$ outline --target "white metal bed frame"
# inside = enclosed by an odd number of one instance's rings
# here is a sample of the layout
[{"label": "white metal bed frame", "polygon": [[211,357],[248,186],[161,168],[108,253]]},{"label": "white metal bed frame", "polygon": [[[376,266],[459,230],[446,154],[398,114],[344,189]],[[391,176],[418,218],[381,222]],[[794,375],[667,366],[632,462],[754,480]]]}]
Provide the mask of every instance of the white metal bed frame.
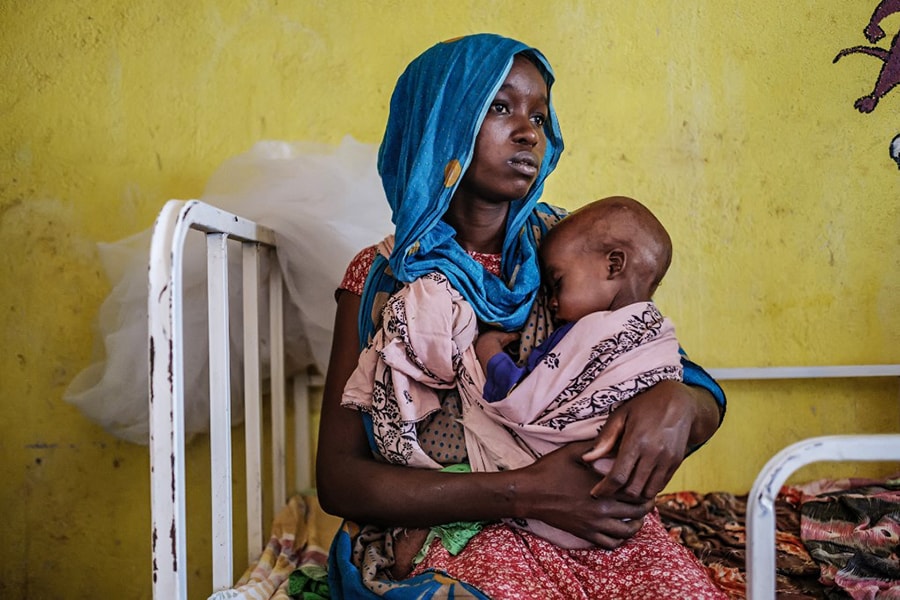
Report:
[{"label": "white metal bed frame", "polygon": [[[283,329],[283,283],[275,256],[275,235],[272,230],[199,201],[172,201],[165,205],[156,221],[151,242],[149,273],[150,456],[151,466],[152,555],[152,592],[156,600],[183,600],[187,598],[186,511],[184,448],[184,394],[183,268],[185,240],[191,228],[206,234],[209,323],[210,458],[212,507],[213,591],[233,586],[233,562],[231,412],[229,322],[228,239],[240,242],[242,254],[243,296],[244,383],[248,560],[258,560],[263,548],[262,397],[259,344],[259,321],[260,253],[269,253],[268,303],[269,309],[272,463],[273,474],[272,506],[276,513],[286,501],[285,375]],[[302,373],[293,377],[295,485],[300,490],[310,485],[310,452],[308,387],[321,384],[321,378]]]},{"label": "white metal bed frame", "polygon": [[[209,295],[210,433],[212,496],[213,592],[234,585],[232,532],[230,376],[228,304],[228,239],[242,243],[244,336],[244,391],[245,403],[248,557],[252,562],[260,556],[263,546],[261,377],[259,352],[258,299],[260,252],[269,252],[272,266],[268,283],[272,423],[273,509],[277,511],[286,499],[285,410],[282,281],[274,256],[276,241],[272,230],[196,200],[167,202],[156,221],[151,245],[149,279],[150,428],[153,591],[155,600],[183,600],[187,598],[186,529],[184,477],[184,354],[182,312],[184,241],[190,229],[206,233]],[[775,598],[774,500],[782,484],[798,468],[818,461],[900,461],[900,435],[863,435],[859,436],[828,436],[799,441],[776,454],[759,473],[749,496],[747,514],[747,562],[748,596],[751,600]],[[900,376],[900,365],[866,365],[861,366],[710,369],[710,373],[719,380],[779,379]],[[296,485],[303,488],[310,482],[309,461],[300,459],[310,452],[307,393],[310,385],[321,385],[321,378],[302,374],[294,378]]]}]

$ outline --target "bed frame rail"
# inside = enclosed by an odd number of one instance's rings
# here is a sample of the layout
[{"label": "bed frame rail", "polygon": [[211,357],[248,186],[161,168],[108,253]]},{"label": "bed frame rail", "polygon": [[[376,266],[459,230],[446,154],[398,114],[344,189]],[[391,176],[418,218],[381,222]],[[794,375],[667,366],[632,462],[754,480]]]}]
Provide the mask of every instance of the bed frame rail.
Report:
[{"label": "bed frame rail", "polygon": [[[229,325],[228,239],[240,242],[242,251],[244,370],[248,557],[252,562],[260,556],[263,546],[262,424],[259,328],[260,253],[268,253],[270,264],[268,286],[269,315],[273,491],[273,510],[278,510],[286,499],[285,412],[285,375],[283,337],[282,277],[275,258],[275,235],[272,230],[196,200],[174,201],[166,203],[156,222],[151,243],[149,274],[150,445],[152,533],[152,591],[156,600],[184,600],[187,596],[184,436],[184,395],[183,265],[186,236],[191,229],[206,233],[209,318],[210,434],[212,501],[213,591],[227,589],[234,584],[233,568],[231,412]],[[301,458],[309,455],[308,412],[308,386],[319,383],[305,374],[294,378],[294,389],[297,465],[295,485],[302,488],[310,484],[309,464]]]},{"label": "bed frame rail", "polygon": [[867,434],[863,435],[834,435],[804,439],[785,448],[768,461],[756,479],[749,495],[747,509],[747,591],[749,600],[775,600],[775,502],[778,492],[789,476],[802,467],[816,462],[833,461],[900,461],[900,434]]}]

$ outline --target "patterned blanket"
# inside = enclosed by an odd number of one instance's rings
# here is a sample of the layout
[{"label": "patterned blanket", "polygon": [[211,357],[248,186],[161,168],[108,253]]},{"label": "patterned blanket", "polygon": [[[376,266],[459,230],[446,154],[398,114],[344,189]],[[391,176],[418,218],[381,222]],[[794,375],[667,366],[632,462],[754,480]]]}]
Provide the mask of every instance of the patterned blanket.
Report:
[{"label": "patterned blanket", "polygon": [[313,600],[329,598],[325,576],[325,565],[327,558],[327,547],[340,523],[340,519],[327,514],[319,507],[317,498],[313,495],[294,495],[274,518],[270,538],[259,560],[248,568],[233,588],[214,593],[208,600],[287,600],[292,597]]},{"label": "patterned blanket", "polygon": [[[900,599],[900,534],[900,479],[870,480],[844,479],[840,480],[820,480],[803,485],[783,486],[776,501],[776,591],[779,598]],[[745,558],[747,496],[720,492],[709,493],[679,492],[659,496],[657,503],[662,521],[672,537],[691,549],[706,567],[714,581],[733,599],[746,598]]]}]

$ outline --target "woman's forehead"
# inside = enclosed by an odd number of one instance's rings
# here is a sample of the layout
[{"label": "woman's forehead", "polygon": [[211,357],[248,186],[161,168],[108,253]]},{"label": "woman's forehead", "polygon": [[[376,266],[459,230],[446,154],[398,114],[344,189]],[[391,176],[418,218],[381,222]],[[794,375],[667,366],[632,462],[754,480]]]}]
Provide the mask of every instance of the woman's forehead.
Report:
[{"label": "woman's forehead", "polygon": [[520,54],[515,56],[512,66],[509,72],[500,87],[499,92],[513,88],[532,94],[539,94],[544,103],[549,103],[549,89],[546,81],[541,72],[535,64]]}]

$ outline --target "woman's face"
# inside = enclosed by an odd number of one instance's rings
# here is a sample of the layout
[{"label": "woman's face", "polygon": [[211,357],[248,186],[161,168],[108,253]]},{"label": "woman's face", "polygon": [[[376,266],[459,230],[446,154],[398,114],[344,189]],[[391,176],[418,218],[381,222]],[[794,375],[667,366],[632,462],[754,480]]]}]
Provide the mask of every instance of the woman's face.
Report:
[{"label": "woman's face", "polygon": [[523,198],[531,187],[539,172],[546,148],[545,122],[549,115],[548,88],[538,68],[523,56],[516,56],[510,71],[490,106],[477,136],[472,161],[459,186],[456,194],[491,202],[507,202]]}]

